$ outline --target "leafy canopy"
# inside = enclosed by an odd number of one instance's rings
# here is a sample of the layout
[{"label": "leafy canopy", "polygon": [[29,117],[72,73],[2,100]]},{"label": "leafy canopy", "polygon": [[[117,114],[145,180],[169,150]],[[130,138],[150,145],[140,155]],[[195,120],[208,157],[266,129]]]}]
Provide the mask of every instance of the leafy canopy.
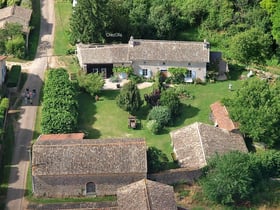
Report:
[{"label": "leafy canopy", "polygon": [[280,130],[280,83],[279,81],[272,84],[266,81],[256,78],[254,79],[246,80],[240,89],[236,91],[233,98],[224,100],[225,105],[229,107],[230,116],[236,121],[240,124],[240,130],[254,140],[259,141],[265,143],[269,146],[272,146],[279,142]]}]

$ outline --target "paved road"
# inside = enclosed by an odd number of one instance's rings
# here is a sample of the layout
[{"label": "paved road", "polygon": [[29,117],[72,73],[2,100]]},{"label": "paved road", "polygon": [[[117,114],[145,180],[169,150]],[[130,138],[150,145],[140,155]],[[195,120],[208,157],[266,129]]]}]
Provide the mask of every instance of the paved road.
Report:
[{"label": "paved road", "polygon": [[[21,106],[21,112],[20,117],[15,128],[16,131],[15,136],[15,144],[12,163],[11,172],[9,180],[9,186],[7,195],[6,206],[6,210],[21,210],[26,209],[26,201],[24,200],[24,196],[27,173],[29,165],[29,152],[30,142],[32,139],[36,116],[38,100],[38,94],[34,99],[32,104],[28,103]],[[41,8],[42,14],[40,35],[40,39],[36,57],[28,70],[28,77],[23,89],[23,93],[26,88],[35,89],[39,92],[41,88],[45,69],[47,68],[49,58],[52,54],[52,49],[54,26],[54,0],[41,0]]]}]

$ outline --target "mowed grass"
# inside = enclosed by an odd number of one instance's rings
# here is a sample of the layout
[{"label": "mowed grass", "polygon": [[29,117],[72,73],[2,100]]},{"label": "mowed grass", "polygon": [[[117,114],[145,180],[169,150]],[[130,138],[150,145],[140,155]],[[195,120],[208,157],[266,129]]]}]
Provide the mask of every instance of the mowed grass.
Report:
[{"label": "mowed grass", "polygon": [[66,55],[67,50],[72,46],[69,43],[67,31],[69,30],[69,18],[71,17],[72,11],[72,6],[71,2],[67,1],[64,1],[59,0],[55,1],[55,15],[56,25],[55,30],[54,49],[54,55]]},{"label": "mowed grass", "polygon": [[[173,126],[165,129],[161,134],[157,135],[152,134],[146,127],[146,119],[149,109],[145,103],[136,115],[141,125],[136,129],[128,128],[128,118],[129,114],[118,107],[115,99],[119,92],[118,90],[103,90],[100,95],[100,100],[96,102],[91,96],[85,93],[81,93],[79,96],[79,106],[80,111],[79,116],[79,130],[87,132],[87,138],[124,138],[129,137],[138,138],[145,138],[148,146],[154,146],[163,151],[168,157],[171,162],[172,160],[171,156],[172,150],[169,132],[171,131],[198,121],[210,124],[212,123],[209,119],[210,109],[209,105],[225,97],[229,97],[241,86],[241,80],[235,81],[227,81],[204,85],[195,85],[191,84],[187,85],[190,94],[194,96],[194,99],[182,99],[182,105],[181,114],[177,119]],[[144,93],[151,92],[151,88],[140,90],[142,97]],[[228,85],[230,82],[233,86],[233,91],[228,91]]]}]

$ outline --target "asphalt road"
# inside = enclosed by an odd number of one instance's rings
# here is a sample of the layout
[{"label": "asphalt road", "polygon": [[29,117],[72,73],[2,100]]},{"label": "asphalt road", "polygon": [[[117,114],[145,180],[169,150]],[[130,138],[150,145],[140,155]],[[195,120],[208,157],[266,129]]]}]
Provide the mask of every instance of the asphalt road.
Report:
[{"label": "asphalt road", "polygon": [[[15,143],[13,156],[10,176],[9,179],[9,184],[6,202],[6,210],[21,210],[26,209],[27,202],[25,201],[24,197],[27,173],[29,165],[29,155],[30,143],[33,137],[33,133],[36,117],[38,99],[38,95],[36,95],[33,100],[32,104],[23,102],[22,106],[20,107],[21,113],[18,121],[15,126]],[[41,0],[41,12],[42,16],[41,21],[40,38],[36,57],[28,70],[28,77],[22,91],[22,95],[25,92],[26,88],[38,90],[35,92],[39,93],[41,88],[45,69],[47,69],[49,60],[52,55],[52,51],[54,28],[54,0]]]}]

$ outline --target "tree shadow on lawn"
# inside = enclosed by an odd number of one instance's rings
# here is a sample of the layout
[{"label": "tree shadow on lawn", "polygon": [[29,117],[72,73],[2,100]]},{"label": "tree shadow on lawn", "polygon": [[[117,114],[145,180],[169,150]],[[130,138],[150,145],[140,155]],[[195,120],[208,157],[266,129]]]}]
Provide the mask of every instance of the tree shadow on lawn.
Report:
[{"label": "tree shadow on lawn", "polygon": [[173,123],[172,127],[176,127],[181,125],[185,123],[183,122],[187,119],[194,117],[199,113],[200,109],[196,107],[190,105],[182,104],[181,107],[181,111],[179,115]]},{"label": "tree shadow on lawn", "polygon": [[78,95],[79,110],[78,121],[78,130],[85,133],[87,139],[88,138],[99,138],[101,135],[100,131],[93,128],[91,125],[93,125],[96,120],[95,113],[96,115],[96,106],[93,98],[89,94],[82,92]]},{"label": "tree shadow on lawn", "polygon": [[108,100],[115,100],[117,96],[118,94],[119,96],[120,90],[102,90],[99,95],[100,95],[100,99],[101,101],[103,97],[104,99]]}]

